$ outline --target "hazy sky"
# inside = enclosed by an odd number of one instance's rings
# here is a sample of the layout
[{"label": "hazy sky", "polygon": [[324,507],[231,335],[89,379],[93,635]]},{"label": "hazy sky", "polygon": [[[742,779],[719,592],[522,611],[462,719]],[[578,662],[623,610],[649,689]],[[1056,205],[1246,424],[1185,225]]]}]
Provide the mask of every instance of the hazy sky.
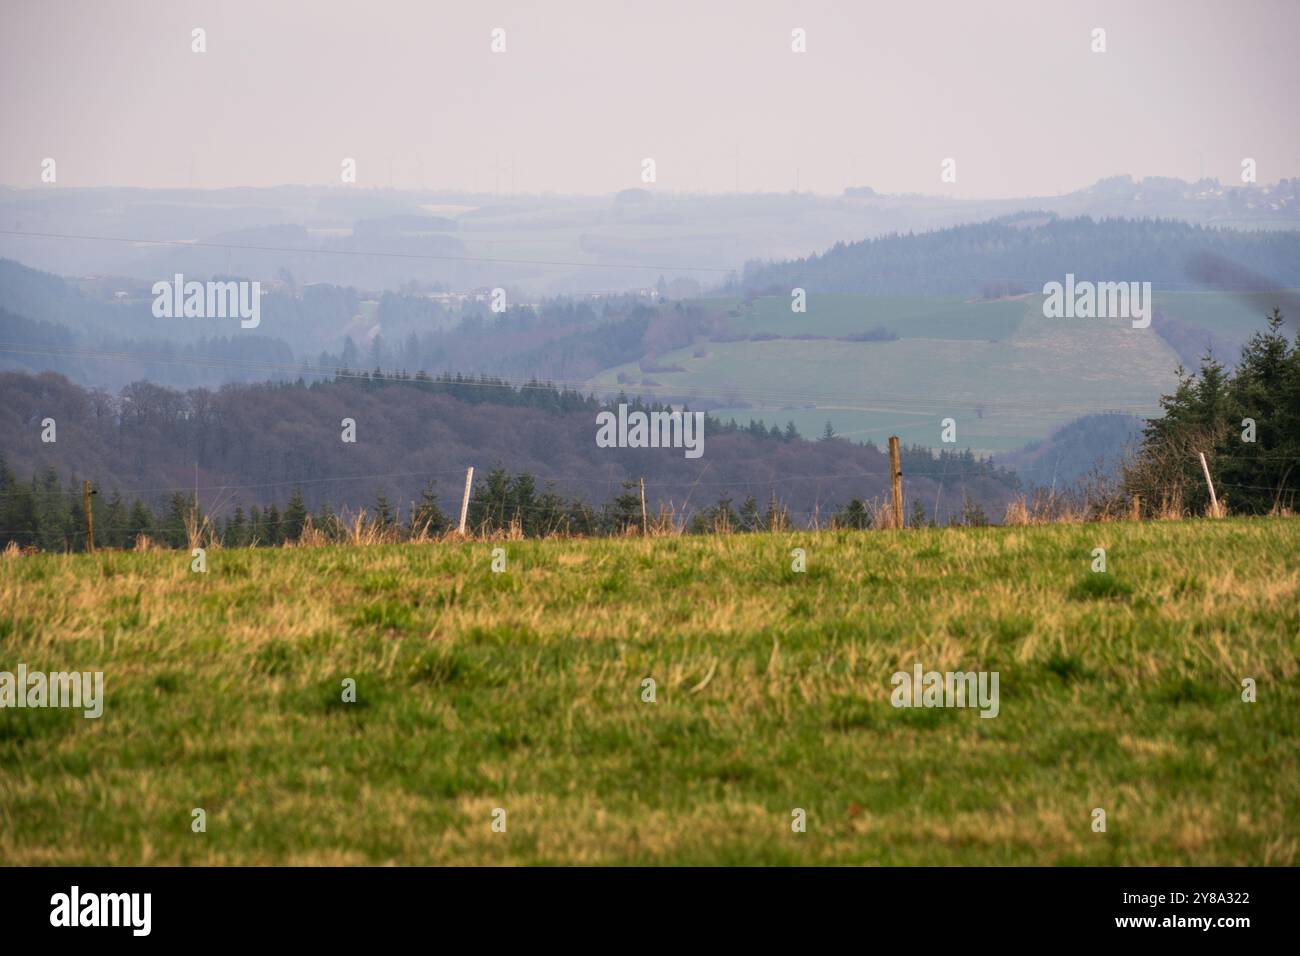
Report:
[{"label": "hazy sky", "polygon": [[[1295,0],[929,1],[781,2],[774,0],[553,0],[520,3],[423,0],[84,0],[4,0],[0,20],[0,183],[39,187],[42,159],[56,159],[59,186],[263,186],[289,183],[338,184],[342,158],[356,158],[359,185],[526,192],[606,193],[639,184],[643,157],[657,161],[657,189],[675,191],[784,191],[795,187],[831,194],[858,183],[884,191],[987,197],[1056,194],[1117,173],[1239,180],[1242,157],[1256,159],[1260,183],[1299,175],[1300,3]],[[191,53],[191,29],[206,29],[207,53]],[[956,159],[957,183],[940,183],[940,162]],[[1094,27],[1106,29],[1107,53],[1090,52]],[[491,53],[491,30],[505,29],[507,52]],[[794,28],[806,30],[807,53],[790,51]]]}]

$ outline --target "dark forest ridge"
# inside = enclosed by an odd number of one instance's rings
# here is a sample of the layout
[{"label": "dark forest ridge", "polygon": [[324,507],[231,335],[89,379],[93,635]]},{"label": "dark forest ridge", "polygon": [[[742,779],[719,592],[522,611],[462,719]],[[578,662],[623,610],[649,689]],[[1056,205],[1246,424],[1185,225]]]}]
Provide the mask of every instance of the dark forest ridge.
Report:
[{"label": "dark forest ridge", "polygon": [[885,295],[922,295],[990,292],[1007,295],[1041,291],[1044,283],[1062,280],[1068,273],[1088,281],[1143,281],[1163,290],[1214,290],[1256,292],[1300,286],[1300,231],[1248,232],[1163,219],[1061,219],[1049,214],[1028,212],[1003,219],[914,234],[898,234],[835,246],[823,254],[783,263],[748,263],[741,285],[747,291],[760,292],[804,287],[811,291]]},{"label": "dark forest ridge", "polygon": [[[835,440],[808,441],[792,432],[706,419],[704,460],[685,459],[677,449],[598,448],[596,440],[600,403],[577,394],[543,387],[514,389],[505,384],[359,377],[327,382],[228,386],[216,392],[196,388],[183,393],[139,381],[116,396],[80,388],[60,376],[0,373],[0,448],[19,479],[36,476],[41,489],[62,495],[62,482],[91,478],[107,495],[117,490],[161,510],[177,494],[192,496],[196,482],[203,511],[228,514],[236,505],[283,503],[299,487],[309,510],[369,507],[383,493],[405,516],[432,480],[445,510],[453,509],[467,466],[475,466],[482,480],[495,465],[598,508],[622,492],[622,482],[644,477],[651,510],[671,505],[678,515],[690,515],[729,497],[737,508],[748,494],[766,508],[774,496],[799,527],[827,518],[854,499],[884,498],[888,488],[888,458],[876,447]],[[966,496],[999,516],[1018,487],[1014,476],[959,450],[935,458],[925,449],[905,450],[909,486],[929,517],[962,514]],[[43,420],[56,422],[56,441],[42,442]],[[342,441],[343,419],[355,421],[355,442]]]}]

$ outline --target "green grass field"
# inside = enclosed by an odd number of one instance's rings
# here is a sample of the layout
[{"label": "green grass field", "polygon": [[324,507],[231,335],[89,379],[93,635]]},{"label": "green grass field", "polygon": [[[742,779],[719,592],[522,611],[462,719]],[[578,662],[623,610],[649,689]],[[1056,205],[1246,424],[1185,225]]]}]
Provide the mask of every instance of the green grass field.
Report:
[{"label": "green grass field", "polygon": [[[817,437],[828,420],[842,437],[881,444],[893,433],[905,442],[939,448],[944,417],[957,421],[957,446],[987,453],[1017,449],[1084,415],[1113,409],[1146,417],[1159,413],[1158,397],[1175,387],[1178,356],[1153,330],[1134,330],[1124,321],[1044,319],[1039,295],[992,302],[964,301],[956,298],[878,299],[850,296],[809,296],[807,315],[791,314],[788,299],[760,298],[730,322],[734,333],[787,335],[775,340],[702,343],[659,355],[657,365],[680,367],[683,371],[642,373],[635,362],[604,370],[587,384],[606,390],[618,389],[621,374],[635,393],[641,380],[650,379],[672,395],[694,395],[722,403],[712,414],[746,424],[751,418],[782,427],[791,420],[805,437]],[[789,338],[800,333],[840,336],[884,326],[900,336],[895,342]]]},{"label": "green grass field", "polygon": [[[733,330],[746,334],[768,333],[786,336],[810,333],[832,336],[844,336],[882,327],[902,338],[935,338],[984,341],[1008,338],[1014,334],[1026,312],[1026,299],[1002,299],[991,301],[974,301],[962,296],[872,297],[848,294],[812,294],[807,297],[807,313],[792,313],[790,297],[761,296],[746,304],[740,300],[723,300],[726,306],[739,309],[742,314],[733,321]],[[698,300],[700,304],[717,306],[719,300]],[[1033,297],[1033,303],[1041,303],[1041,297]]]},{"label": "green grass field", "polygon": [[[1158,398],[1174,389],[1179,356],[1153,329],[1135,330],[1124,320],[1053,320],[1042,317],[1042,295],[986,301],[950,296],[880,298],[851,295],[808,295],[806,313],[793,314],[788,297],[692,300],[696,306],[725,315],[731,335],[779,335],[782,339],[703,342],[654,357],[656,365],[681,367],[677,372],[642,372],[636,361],[606,369],[586,382],[590,387],[613,392],[623,381],[628,392],[693,396],[719,404],[712,414],[746,424],[752,419],[782,428],[791,420],[805,437],[819,436],[827,420],[843,438],[882,442],[895,433],[906,443],[939,447],[943,417],[958,422],[958,446],[984,453],[1009,451],[1046,438],[1056,429],[1087,414],[1115,410],[1145,418],[1159,413]],[[1241,343],[1263,326],[1276,295],[1155,291],[1155,304],[1164,314],[1187,326],[1212,330],[1222,343]],[[896,341],[845,341],[843,337],[881,327],[898,336]],[[826,336],[821,339],[798,339],[799,335]],[[658,387],[639,387],[647,379]]]},{"label": "green grass field", "polygon": [[[0,709],[0,864],[1297,864],[1300,855],[1300,519],[1215,521],[604,540],[483,542],[208,552],[208,573],[191,573],[189,554],[164,551],[0,558],[0,670],[103,670],[106,702],[98,721],[61,709]],[[894,709],[890,675],[918,661],[927,670],[988,670],[1000,673],[1000,714],[985,720],[973,709]],[[794,547],[807,549],[807,573],[790,571]],[[1107,573],[1090,571],[1095,547],[1107,549]],[[191,832],[191,809],[206,810],[207,832]],[[1257,681],[1258,702],[1241,701],[1242,679]],[[793,809],[807,811],[807,833],[791,832]],[[506,571],[492,573],[492,547],[506,549]],[[1106,810],[1107,832],[1092,832],[1093,808]],[[357,702],[342,702],[343,679],[356,680]],[[642,702],[643,679],[657,681],[657,701]],[[506,810],[506,832],[492,832],[493,809]]]}]

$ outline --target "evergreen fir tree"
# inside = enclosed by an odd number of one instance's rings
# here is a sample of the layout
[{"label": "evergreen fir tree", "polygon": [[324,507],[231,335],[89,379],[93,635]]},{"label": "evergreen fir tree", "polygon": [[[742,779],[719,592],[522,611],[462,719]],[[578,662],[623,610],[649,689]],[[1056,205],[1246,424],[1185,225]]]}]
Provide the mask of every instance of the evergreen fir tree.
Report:
[{"label": "evergreen fir tree", "polygon": [[373,511],[375,524],[379,527],[384,529],[392,527],[396,521],[392,505],[385,493],[381,491],[376,498]]},{"label": "evergreen fir tree", "polygon": [[909,526],[915,528],[926,527],[926,515],[924,506],[919,498],[914,498],[911,515],[908,521]]},{"label": "evergreen fir tree", "polygon": [[833,515],[833,520],[836,527],[863,530],[869,527],[871,523],[871,516],[864,503],[856,497],[851,500],[844,510]]},{"label": "evergreen fir tree", "polygon": [[127,524],[127,539],[125,546],[134,547],[142,534],[147,537],[153,535],[155,521],[154,516],[146,504],[137,498],[132,505]]},{"label": "evergreen fir tree", "polygon": [[964,525],[971,527],[986,527],[989,523],[981,503],[974,499],[964,496],[963,501],[962,521]]},{"label": "evergreen fir tree", "polygon": [[[129,543],[128,531],[130,522],[128,510],[119,492],[115,490],[104,509],[102,537],[106,546],[119,549],[128,547]],[[101,524],[97,514],[96,521],[97,545],[99,540]]]},{"label": "evergreen fir tree", "polygon": [[443,534],[448,528],[448,521],[437,502],[437,496],[434,490],[434,481],[430,480],[420,492],[420,497],[412,514],[412,533],[418,533],[424,531],[431,535]]},{"label": "evergreen fir tree", "polygon": [[264,513],[264,523],[266,542],[269,546],[277,546],[283,543],[283,526],[282,519],[277,507],[273,502]]},{"label": "evergreen fir tree", "polygon": [[472,491],[467,518],[467,530],[477,531],[484,528],[490,531],[497,531],[504,528],[512,501],[510,475],[499,462],[488,474],[483,485],[476,485]]},{"label": "evergreen fir tree", "polygon": [[548,482],[537,503],[537,513],[536,526],[538,535],[563,534],[570,532],[570,521],[563,498],[555,490],[553,483]]},{"label": "evergreen fir tree", "polygon": [[763,517],[763,527],[767,530],[777,532],[787,530],[789,526],[789,516],[785,507],[778,503],[774,491]]},{"label": "evergreen fir tree", "polygon": [[537,535],[538,522],[535,482],[532,476],[526,472],[518,474],[512,483],[510,508],[514,518],[519,521],[526,535],[533,536]]},{"label": "evergreen fir tree", "polygon": [[730,533],[737,528],[739,521],[737,514],[731,507],[732,501],[730,494],[724,491],[720,495],[717,504],[710,508],[705,509],[693,516],[690,526],[692,533]]},{"label": "evergreen fir tree", "polygon": [[186,518],[192,507],[184,494],[176,491],[169,500],[168,510],[163,522],[161,530],[162,541],[169,547],[174,548],[182,548],[187,545]]},{"label": "evergreen fir tree", "polygon": [[314,519],[314,527],[332,540],[338,540],[341,536],[341,527],[336,515],[328,503],[323,503],[319,509]]},{"label": "evergreen fir tree", "polygon": [[245,547],[247,543],[248,530],[246,518],[242,505],[237,505],[230,520],[226,525],[225,534],[223,539],[228,547]]},{"label": "evergreen fir tree", "polygon": [[297,541],[301,535],[308,513],[300,488],[295,487],[291,494],[283,516],[284,532],[284,539],[290,541]]},{"label": "evergreen fir tree", "polygon": [[639,483],[624,479],[621,483],[622,492],[606,503],[603,524],[607,534],[625,534],[630,527],[641,528],[641,513]]},{"label": "evergreen fir tree", "polygon": [[36,506],[36,544],[41,550],[59,552],[68,550],[68,533],[71,522],[69,496],[60,488],[57,473],[52,467],[46,469],[38,480],[33,480],[34,495]]}]

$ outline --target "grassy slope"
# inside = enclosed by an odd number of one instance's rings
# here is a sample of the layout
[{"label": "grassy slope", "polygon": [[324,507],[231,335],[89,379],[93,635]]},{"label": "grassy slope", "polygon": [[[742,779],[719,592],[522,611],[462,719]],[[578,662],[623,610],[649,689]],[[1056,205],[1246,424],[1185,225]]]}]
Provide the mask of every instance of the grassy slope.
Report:
[{"label": "grassy slope", "polygon": [[881,443],[895,433],[905,442],[940,447],[943,417],[957,420],[957,446],[986,452],[1016,449],[1085,414],[1116,409],[1147,415],[1158,413],[1158,397],[1175,386],[1178,356],[1156,333],[1113,320],[1052,320],[1042,317],[1041,296],[985,303],[951,298],[877,299],[849,296],[810,297],[807,315],[791,315],[788,300],[758,299],[733,325],[736,332],[843,335],[885,325],[900,335],[899,341],[780,340],[703,343],[658,356],[659,365],[679,365],[687,371],[641,373],[635,362],[609,369],[590,380],[593,385],[616,388],[619,372],[637,382],[646,377],[678,394],[694,388],[703,396],[726,403],[714,414],[746,423],[752,418],[782,427],[792,419],[805,437],[817,437],[828,419],[842,436]]},{"label": "grassy slope", "polygon": [[[1300,826],[1300,520],[1232,521],[506,544],[508,571],[491,573],[490,544],[210,552],[207,575],[191,574],[187,555],[165,552],[0,559],[0,669],[103,668],[108,704],[98,722],[59,710],[0,710],[0,863],[898,863],[1296,864]],[[972,710],[896,710],[889,705],[890,674],[916,660],[931,669],[992,669],[1001,672],[1001,716],[983,720]],[[1089,812],[1100,805],[1110,816],[1106,834],[1091,833]],[[1092,548],[1108,548],[1108,575],[1089,572]],[[208,833],[190,833],[190,808],[207,808]],[[789,551],[807,548],[808,573],[791,574]],[[360,702],[340,703],[342,678],[358,680]],[[1240,702],[1239,681],[1257,679],[1259,703]],[[508,809],[508,833],[490,832],[492,808]],[[790,832],[793,807],[808,810],[808,833]],[[657,679],[658,702],[641,702],[640,681]]]},{"label": "grassy slope", "polygon": [[968,340],[992,340],[1009,338],[1019,326],[1026,309],[1025,300],[1005,299],[988,302],[974,301],[960,296],[904,297],[870,297],[853,295],[813,294],[807,297],[807,313],[793,314],[789,297],[758,297],[748,306],[734,299],[727,304],[742,310],[742,316],[734,322],[735,331],[747,334],[768,333],[788,336],[808,333],[832,336],[844,336],[882,327],[903,338],[938,338]]},{"label": "grassy slope", "polygon": [[[1294,298],[1300,290],[1286,290],[1280,294],[1259,293],[1249,294],[1226,292],[1159,292],[1156,297],[1156,305],[1169,316],[1189,325],[1206,329],[1231,342],[1245,343],[1253,333],[1265,331],[1265,319],[1276,305],[1286,311],[1283,299]],[[1239,356],[1234,353],[1217,357],[1222,361],[1235,362]],[[1289,327],[1294,328],[1294,321]]]}]

